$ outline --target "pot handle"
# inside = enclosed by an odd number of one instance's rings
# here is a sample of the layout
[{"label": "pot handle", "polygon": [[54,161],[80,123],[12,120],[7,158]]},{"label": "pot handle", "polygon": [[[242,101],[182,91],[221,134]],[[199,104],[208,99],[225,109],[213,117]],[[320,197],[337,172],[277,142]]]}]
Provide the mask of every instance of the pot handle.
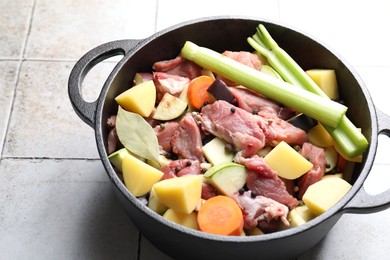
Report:
[{"label": "pot handle", "polygon": [[[364,189],[364,185],[362,185],[360,189],[356,194],[347,204],[342,211],[349,213],[373,213],[381,211],[386,209],[390,207],[390,189],[387,190],[379,194],[375,195],[371,195],[367,193]],[[378,134],[383,134],[390,138],[390,116],[389,116],[382,112],[377,109],[378,127]]]},{"label": "pot handle", "polygon": [[71,72],[68,82],[68,94],[72,105],[77,115],[87,124],[93,128],[95,123],[95,115],[97,107],[97,100],[88,103],[83,97],[82,92],[82,84],[88,72],[99,63],[111,57],[118,55],[122,55],[124,56],[134,48],[141,40],[119,40],[106,43],[96,47],[88,52],[83,56],[80,59],[75,65]]}]

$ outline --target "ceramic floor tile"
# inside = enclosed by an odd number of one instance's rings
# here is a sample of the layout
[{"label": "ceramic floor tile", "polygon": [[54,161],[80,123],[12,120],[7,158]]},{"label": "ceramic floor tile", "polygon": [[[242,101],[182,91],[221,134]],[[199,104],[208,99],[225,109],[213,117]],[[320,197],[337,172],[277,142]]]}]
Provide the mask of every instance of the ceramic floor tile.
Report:
[{"label": "ceramic floor tile", "polygon": [[161,30],[173,25],[189,20],[196,19],[202,17],[226,15],[239,15],[255,17],[266,19],[279,20],[278,1],[259,0],[259,1],[244,0],[238,1],[214,1],[202,0],[190,2],[186,2],[177,0],[173,1],[159,1],[157,20],[157,30]]},{"label": "ceramic floor tile", "polygon": [[36,5],[30,34],[26,49],[26,58],[32,58],[77,59],[87,51],[100,44],[114,40],[125,39],[137,39],[144,38],[154,33],[155,25],[156,0],[144,1],[129,1],[123,0],[112,2],[101,0],[74,1],[46,0],[39,0]]},{"label": "ceramic floor tile", "polygon": [[137,259],[137,252],[139,236],[138,231],[130,221],[127,215],[117,199],[111,183],[105,173],[100,161],[68,160],[23,160],[6,159],[1,161],[0,170],[0,194],[0,243],[1,259],[103,259]]},{"label": "ceramic floor tile", "polygon": [[0,58],[19,58],[22,53],[22,49],[27,36],[27,32],[29,27],[34,0],[2,0],[0,3],[0,47]]},{"label": "ceramic floor tile", "polygon": [[390,45],[390,41],[385,32],[385,25],[390,23],[390,2],[386,0],[360,1],[340,1],[336,0],[322,1],[300,0],[296,1],[280,0],[280,20],[284,23],[290,25],[310,34],[335,50],[353,65],[390,65],[390,52],[386,51]]},{"label": "ceramic floor tile", "polygon": [[[68,80],[70,72],[74,65],[74,62],[53,62],[25,61],[22,64],[13,111],[10,121],[9,129],[4,148],[3,156],[8,157],[37,157],[60,158],[99,158],[94,137],[94,131],[79,119],[73,110],[68,95]],[[96,77],[96,87],[100,88],[101,81]]]},{"label": "ceramic floor tile", "polygon": [[14,93],[14,87],[15,89],[17,71],[19,62],[13,61],[0,61],[0,94],[1,92],[0,99],[0,155],[2,150],[5,136],[11,109]]}]

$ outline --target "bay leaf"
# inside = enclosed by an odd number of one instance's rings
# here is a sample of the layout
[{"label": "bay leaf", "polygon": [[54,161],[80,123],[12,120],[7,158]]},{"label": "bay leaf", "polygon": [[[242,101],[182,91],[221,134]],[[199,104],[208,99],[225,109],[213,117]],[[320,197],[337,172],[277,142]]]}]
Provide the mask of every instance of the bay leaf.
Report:
[{"label": "bay leaf", "polygon": [[126,149],[139,156],[146,159],[158,162],[159,154],[159,147],[157,137],[153,129],[150,124],[148,124],[144,118],[138,114],[129,112],[118,106],[119,107],[117,115],[116,124],[116,129],[119,140],[123,144]]}]

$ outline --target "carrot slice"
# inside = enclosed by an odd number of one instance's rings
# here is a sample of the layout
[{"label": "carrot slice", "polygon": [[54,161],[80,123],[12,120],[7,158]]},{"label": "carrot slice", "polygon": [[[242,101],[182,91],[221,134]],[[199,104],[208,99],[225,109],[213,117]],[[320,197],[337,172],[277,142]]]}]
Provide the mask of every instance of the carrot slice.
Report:
[{"label": "carrot slice", "polygon": [[210,99],[207,90],[209,87],[214,81],[214,79],[208,76],[200,76],[191,80],[188,86],[188,90],[187,95],[191,106],[192,106],[197,109],[200,109],[205,103],[206,102],[210,103]]},{"label": "carrot slice", "polygon": [[222,235],[238,236],[242,234],[244,222],[242,212],[240,208],[236,202],[231,198],[223,195],[219,195],[206,200],[202,205],[198,213],[197,219],[200,230],[204,232],[213,234]]}]

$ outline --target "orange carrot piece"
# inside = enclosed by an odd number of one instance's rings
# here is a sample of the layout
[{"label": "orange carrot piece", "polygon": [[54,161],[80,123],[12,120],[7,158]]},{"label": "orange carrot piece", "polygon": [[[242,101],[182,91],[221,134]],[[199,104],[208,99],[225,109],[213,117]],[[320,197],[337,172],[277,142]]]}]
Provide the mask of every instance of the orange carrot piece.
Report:
[{"label": "orange carrot piece", "polygon": [[188,86],[188,90],[187,95],[190,103],[194,108],[199,109],[207,102],[210,103],[210,99],[207,90],[209,87],[214,81],[214,79],[208,76],[200,76],[191,80]]},{"label": "orange carrot piece", "polygon": [[244,222],[243,217],[242,211],[236,202],[231,198],[223,195],[219,195],[206,200],[202,205],[198,213],[197,219],[199,228],[203,232],[220,235],[238,236],[242,234]]}]

